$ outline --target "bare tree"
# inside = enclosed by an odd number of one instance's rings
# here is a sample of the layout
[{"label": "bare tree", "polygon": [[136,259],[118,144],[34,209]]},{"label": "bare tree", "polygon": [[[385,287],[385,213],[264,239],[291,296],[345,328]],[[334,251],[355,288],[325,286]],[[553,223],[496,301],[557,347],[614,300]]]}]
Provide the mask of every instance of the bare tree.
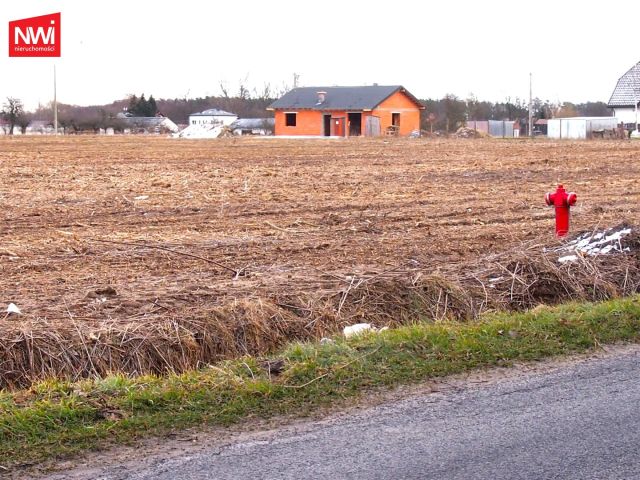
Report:
[{"label": "bare tree", "polygon": [[1,113],[3,118],[9,123],[9,134],[13,135],[14,128],[18,122],[20,118],[24,113],[24,107],[22,101],[18,99],[11,97],[7,97],[7,101],[3,104],[3,108]]},{"label": "bare tree", "polygon": [[16,122],[16,123],[20,128],[22,134],[24,135],[26,132],[27,128],[30,124],[32,120],[32,115],[29,113],[23,112],[18,118]]},{"label": "bare tree", "polygon": [[229,94],[228,89],[225,82],[220,82],[220,89],[224,98],[229,98]]},{"label": "bare tree", "polygon": [[254,88],[255,96],[258,100],[265,101],[269,101],[273,99],[272,94],[272,89],[270,83],[266,82],[263,86],[262,90],[259,92],[255,89]]}]

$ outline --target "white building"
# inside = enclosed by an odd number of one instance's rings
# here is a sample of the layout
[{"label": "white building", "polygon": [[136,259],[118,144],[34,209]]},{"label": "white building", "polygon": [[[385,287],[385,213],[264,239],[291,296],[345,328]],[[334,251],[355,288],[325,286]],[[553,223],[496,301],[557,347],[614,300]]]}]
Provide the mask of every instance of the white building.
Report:
[{"label": "white building", "polygon": [[196,113],[189,115],[189,125],[225,126],[229,125],[235,121],[238,117],[238,116],[232,113],[216,109],[209,109],[202,112]]},{"label": "white building", "polygon": [[640,101],[640,62],[638,62],[619,79],[610,99],[607,106],[613,110],[613,116],[626,125],[632,125],[635,130],[636,118],[636,106]]},{"label": "white building", "polygon": [[557,118],[547,120],[547,137],[554,139],[583,139],[592,138],[595,132],[613,131],[617,127],[618,119],[614,117],[573,117],[569,118]]}]

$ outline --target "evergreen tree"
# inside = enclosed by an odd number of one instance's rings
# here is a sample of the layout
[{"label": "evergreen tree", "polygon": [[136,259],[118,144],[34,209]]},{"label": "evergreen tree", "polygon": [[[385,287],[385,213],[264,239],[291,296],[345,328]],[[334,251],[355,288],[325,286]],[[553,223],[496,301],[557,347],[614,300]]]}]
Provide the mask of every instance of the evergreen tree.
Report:
[{"label": "evergreen tree", "polygon": [[148,110],[149,116],[156,116],[158,112],[158,110],[156,102],[152,94],[149,98],[148,101]]},{"label": "evergreen tree", "polygon": [[130,97],[129,104],[127,110],[127,111],[133,115],[135,115],[135,112],[137,108],[138,100],[136,95],[135,94]]},{"label": "evergreen tree", "polygon": [[136,115],[144,117],[149,116],[148,113],[148,103],[145,97],[144,93],[143,92],[138,102],[136,110]]}]

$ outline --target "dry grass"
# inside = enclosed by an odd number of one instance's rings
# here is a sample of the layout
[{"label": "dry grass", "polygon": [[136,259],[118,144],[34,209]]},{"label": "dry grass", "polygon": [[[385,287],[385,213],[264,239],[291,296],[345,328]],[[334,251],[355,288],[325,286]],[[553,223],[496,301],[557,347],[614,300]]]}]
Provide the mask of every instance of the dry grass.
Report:
[{"label": "dry grass", "polygon": [[488,309],[520,309],[570,298],[600,299],[638,290],[638,264],[636,255],[619,256],[614,263],[585,259],[577,264],[561,265],[541,253],[541,246],[556,243],[551,235],[553,212],[543,205],[543,194],[561,180],[578,192],[579,206],[574,209],[574,230],[615,225],[625,218],[637,224],[639,167],[635,162],[640,145],[606,141],[581,143],[478,140],[406,140],[296,141],[233,139],[214,141],[174,141],[166,138],[0,138],[1,195],[4,219],[0,247],[2,303],[16,302],[25,315],[3,319],[0,331],[0,386],[23,386],[43,377],[81,378],[116,371],[131,373],[179,371],[240,354],[265,352],[294,339],[317,338],[363,318],[378,325],[412,321],[417,313],[437,319],[473,317]]}]

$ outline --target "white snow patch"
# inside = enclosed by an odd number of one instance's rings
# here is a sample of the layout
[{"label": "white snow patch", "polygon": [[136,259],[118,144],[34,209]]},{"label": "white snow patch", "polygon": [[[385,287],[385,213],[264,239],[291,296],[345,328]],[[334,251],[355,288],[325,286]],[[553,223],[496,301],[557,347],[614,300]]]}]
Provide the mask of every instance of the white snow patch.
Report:
[{"label": "white snow patch", "polygon": [[557,261],[561,263],[578,261],[578,255],[587,256],[592,256],[626,252],[630,249],[622,246],[621,239],[631,233],[632,229],[628,227],[618,227],[596,232],[588,232],[578,237],[555,251],[563,253],[566,252],[571,254],[561,256]]}]

